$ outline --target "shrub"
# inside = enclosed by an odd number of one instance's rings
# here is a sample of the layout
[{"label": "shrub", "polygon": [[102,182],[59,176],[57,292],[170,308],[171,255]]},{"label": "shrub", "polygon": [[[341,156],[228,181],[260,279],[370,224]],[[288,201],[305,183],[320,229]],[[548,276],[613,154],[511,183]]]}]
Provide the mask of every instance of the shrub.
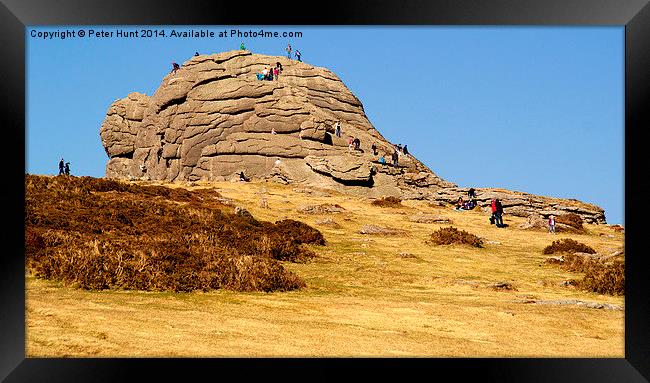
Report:
[{"label": "shrub", "polygon": [[370,203],[373,205],[383,207],[402,207],[401,200],[400,198],[391,196],[387,196],[373,201]]},{"label": "shrub", "polygon": [[434,244],[438,245],[461,244],[465,244],[480,248],[483,244],[483,240],[475,235],[472,234],[465,231],[460,231],[453,227],[449,227],[445,228],[442,228],[431,234],[430,241]]},{"label": "shrub", "polygon": [[320,231],[298,221],[285,220],[274,224],[232,214],[231,209],[212,198],[219,195],[212,190],[191,191],[154,186],[130,185],[115,181],[82,177],[50,177],[28,176],[26,180],[25,249],[27,267],[35,276],[62,281],[68,285],[89,289],[121,288],[126,289],[187,291],[223,288],[242,291],[280,291],[305,287],[304,281],[284,268],[278,260],[301,261],[314,256],[303,244],[326,244]]},{"label": "shrub", "polygon": [[606,264],[600,263],[596,263],[586,271],[584,278],[577,284],[579,288],[601,294],[620,295],[624,295],[625,291],[625,261],[616,261]]},{"label": "shrub", "polygon": [[584,230],[583,225],[583,221],[581,217],[577,214],[573,213],[569,213],[567,214],[563,214],[556,217],[556,223],[564,224],[573,228],[579,231]]},{"label": "shrub", "polygon": [[548,246],[543,250],[543,254],[552,254],[560,252],[571,253],[579,252],[593,254],[597,252],[594,249],[584,244],[578,242],[572,239],[567,238],[554,241]]},{"label": "shrub", "polygon": [[276,228],[285,236],[292,238],[299,243],[303,243],[319,245],[325,245],[326,243],[322,233],[316,229],[302,222],[288,219],[275,222]]}]

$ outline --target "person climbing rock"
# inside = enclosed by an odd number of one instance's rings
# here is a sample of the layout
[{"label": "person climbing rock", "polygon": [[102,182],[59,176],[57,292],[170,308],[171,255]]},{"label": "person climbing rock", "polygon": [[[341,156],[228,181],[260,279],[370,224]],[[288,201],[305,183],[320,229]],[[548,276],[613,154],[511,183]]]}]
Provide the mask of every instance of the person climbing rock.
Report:
[{"label": "person climbing rock", "polygon": [[398,151],[396,150],[395,150],[392,155],[393,166],[396,167],[398,167],[399,157]]},{"label": "person climbing rock", "polygon": [[372,151],[373,151],[373,155],[377,155],[377,147],[375,143],[373,143],[371,147]]},{"label": "person climbing rock", "polygon": [[353,150],[353,146],[354,138],[350,136],[348,139],[348,143],[349,151],[352,151]]},{"label": "person climbing rock", "polygon": [[240,182],[247,182],[250,180],[245,176],[243,171],[242,170],[239,174],[239,178]]},{"label": "person climbing rock", "polygon": [[360,139],[358,138],[354,138],[353,143],[354,149],[356,150],[360,150]]},{"label": "person climbing rock", "polygon": [[70,174],[70,164],[71,163],[67,162],[65,164],[65,175],[69,176]]},{"label": "person climbing rock", "polygon": [[397,144],[397,148],[398,152],[402,152],[402,146],[401,144]]},{"label": "person climbing rock", "polygon": [[287,54],[287,58],[290,59],[291,59],[291,55],[292,49],[290,44],[288,44],[286,50]]},{"label": "person climbing rock", "polygon": [[402,148],[404,155],[408,157],[409,153],[407,147],[407,145],[404,145],[403,150]]},{"label": "person climbing rock", "polygon": [[173,62],[172,65],[173,66],[172,73],[176,73],[176,71],[180,69],[179,63],[178,65],[176,62]]},{"label": "person climbing rock", "polygon": [[272,134],[274,135],[278,133],[276,132],[274,127],[273,126],[271,133]]},{"label": "person climbing rock", "polygon": [[301,54],[299,50],[296,50],[295,53],[295,55],[297,59],[297,61],[301,62]]},{"label": "person climbing rock", "polygon": [[240,50],[246,50],[246,48],[243,42],[240,44]]},{"label": "person climbing rock", "polygon": [[282,64],[280,62],[276,62],[276,69],[277,67],[280,74],[281,74],[283,69]]},{"label": "person climbing rock", "polygon": [[273,73],[274,80],[278,80],[279,73],[279,69],[277,67],[272,69]]},{"label": "person climbing rock", "polygon": [[199,53],[197,52],[195,52],[194,56],[199,56]]},{"label": "person climbing rock", "polygon": [[62,157],[59,163],[59,175],[65,174],[64,173],[64,160]]},{"label": "person climbing rock", "polygon": [[335,125],[335,134],[337,137],[341,137],[341,125],[340,120],[338,120]]},{"label": "person climbing rock", "polygon": [[472,199],[475,198],[476,198],[475,190],[474,188],[470,188],[468,191],[468,198]]}]

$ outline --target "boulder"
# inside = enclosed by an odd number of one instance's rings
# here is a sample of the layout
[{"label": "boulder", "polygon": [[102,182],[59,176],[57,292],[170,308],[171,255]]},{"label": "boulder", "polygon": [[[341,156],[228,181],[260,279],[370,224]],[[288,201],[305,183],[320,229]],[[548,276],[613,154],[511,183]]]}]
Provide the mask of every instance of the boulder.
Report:
[{"label": "boulder", "polygon": [[[333,72],[327,69],[277,56],[254,54],[248,51],[237,50],[215,54],[194,56],[182,64],[179,70],[166,75],[152,96],[133,92],[110,105],[100,129],[101,141],[108,157],[105,176],[114,178],[163,180],[168,181],[231,180],[241,171],[253,180],[269,180],[286,184],[299,184],[369,197],[391,195],[406,199],[426,200],[433,204],[446,205],[468,191],[442,179],[414,156],[400,154],[398,167],[377,163],[380,155],[389,160],[394,148],[371,124],[360,101]],[[599,207],[570,199],[549,198],[500,189],[476,188],[479,206],[484,210],[492,198],[499,198],[503,203],[507,219],[508,214],[525,217],[535,213],[545,218],[552,214],[574,213],[581,216],[585,223],[605,223],[604,211]],[[255,74],[279,62],[283,65],[283,71],[275,81],[259,81]],[[361,143],[359,150],[349,150],[348,143],[349,138],[358,138]],[[341,121],[341,138],[334,135],[334,123]],[[370,147],[374,144],[377,148],[376,156]]]}]

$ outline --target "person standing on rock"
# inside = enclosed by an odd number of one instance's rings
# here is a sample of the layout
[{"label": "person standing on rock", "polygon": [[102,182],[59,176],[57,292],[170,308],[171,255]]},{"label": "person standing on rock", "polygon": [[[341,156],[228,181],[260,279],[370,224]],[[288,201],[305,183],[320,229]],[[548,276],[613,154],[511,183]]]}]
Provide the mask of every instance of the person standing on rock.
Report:
[{"label": "person standing on rock", "polygon": [[287,58],[290,59],[291,59],[291,55],[292,49],[290,44],[289,43],[286,49],[287,54]]},{"label": "person standing on rock", "polygon": [[295,53],[295,55],[297,59],[297,61],[301,62],[301,54],[299,50],[296,50]]},{"label": "person standing on rock", "polygon": [[197,52],[196,51],[194,55],[195,57],[200,55],[199,54],[198,52]]},{"label": "person standing on rock", "polygon": [[549,233],[555,234],[555,219],[553,215],[550,215],[548,223],[549,223]]},{"label": "person standing on rock", "polygon": [[65,174],[64,173],[64,160],[62,157],[59,163],[59,175]]},{"label": "person standing on rock", "polygon": [[246,50],[246,48],[243,42],[240,44],[240,50]]},{"label": "person standing on rock", "polygon": [[377,147],[375,143],[373,143],[371,147],[372,151],[373,151],[373,155],[377,155],[378,154],[377,151]]},{"label": "person standing on rock", "polygon": [[340,138],[341,136],[341,125],[340,120],[338,120],[335,125],[335,135]]},{"label": "person standing on rock", "polygon": [[274,77],[274,80],[278,80],[279,73],[279,69],[276,67],[272,69]]},{"label": "person standing on rock", "polygon": [[395,150],[392,155],[393,166],[396,167],[398,167],[399,158],[399,154],[397,150]]},{"label": "person standing on rock", "polygon": [[404,155],[408,157],[409,153],[407,149],[407,145],[404,145],[403,150]]},{"label": "person standing on rock", "polygon": [[65,175],[69,176],[70,174],[70,164],[71,163],[67,162],[65,164]]}]

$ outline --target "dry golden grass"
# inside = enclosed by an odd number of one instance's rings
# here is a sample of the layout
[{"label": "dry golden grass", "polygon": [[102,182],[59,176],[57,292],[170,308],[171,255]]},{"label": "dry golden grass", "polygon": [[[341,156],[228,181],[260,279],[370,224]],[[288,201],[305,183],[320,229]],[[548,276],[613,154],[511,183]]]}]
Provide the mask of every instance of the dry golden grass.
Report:
[{"label": "dry golden grass", "polygon": [[[545,305],[524,302],[575,300],[624,306],[624,297],[586,292],[561,282],[584,276],[546,263],[542,250],[558,237],[516,229],[525,219],[504,215],[508,228],[490,226],[486,214],[476,211],[458,211],[445,207],[432,207],[423,201],[403,201],[400,208],[388,209],[372,205],[368,200],[331,192],[329,197],[296,192],[292,187],[271,183],[197,183],[193,189],[214,186],[220,194],[247,208],[256,219],[273,222],[284,219],[297,219],[321,230],[328,245],[311,247],[317,256],[309,263],[283,263],[284,267],[306,281],[305,289],[272,293],[223,291],[180,293],[105,290],[97,293],[63,286],[27,275],[27,357],[74,356],[126,357],[133,356],[353,356],[518,357],[624,357],[624,311],[596,309],[575,305]],[[448,225],[410,222],[409,217],[419,211],[449,216],[457,227],[483,238],[484,248],[457,245],[432,246],[425,242],[434,231]],[[585,244],[604,254],[621,249],[625,235],[606,226],[585,225],[586,233],[562,235]],[[333,215],[299,213],[298,206],[335,202],[346,210],[335,215],[340,228],[317,226],[316,222]],[[358,233],[362,226],[369,223],[408,230],[409,236],[365,236]],[[496,281],[511,284],[514,290],[496,290],[491,287]],[[260,196],[268,200],[268,208],[259,206]]]}]

